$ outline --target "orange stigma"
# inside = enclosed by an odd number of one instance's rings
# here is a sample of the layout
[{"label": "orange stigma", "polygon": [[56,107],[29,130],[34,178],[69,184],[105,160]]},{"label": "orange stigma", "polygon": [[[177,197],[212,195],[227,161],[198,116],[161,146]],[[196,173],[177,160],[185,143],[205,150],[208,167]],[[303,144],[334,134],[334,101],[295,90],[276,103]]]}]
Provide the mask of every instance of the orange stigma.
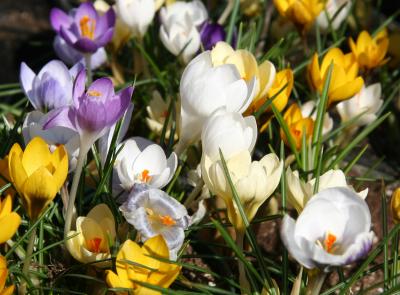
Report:
[{"label": "orange stigma", "polygon": [[330,233],[329,232],[325,238],[324,243],[324,249],[329,253],[331,253],[333,249],[334,244],[336,241],[336,236]]},{"label": "orange stigma", "polygon": [[95,20],[90,18],[90,17],[86,15],[81,18],[79,23],[82,36],[92,40],[94,39],[94,34],[96,25],[96,21]]},{"label": "orange stigma", "polygon": [[150,171],[146,169],[144,169],[141,173],[139,178],[140,180],[141,181],[145,183],[148,183],[152,178],[153,177],[149,175],[149,173]]},{"label": "orange stigma", "polygon": [[167,215],[163,216],[160,216],[160,219],[163,225],[170,226],[172,226],[176,224],[176,222],[171,216]]},{"label": "orange stigma", "polygon": [[91,91],[87,91],[87,94],[90,96],[98,97],[101,96],[101,92],[94,90],[89,90]]},{"label": "orange stigma", "polygon": [[89,240],[88,239],[87,244],[88,250],[94,253],[100,253],[101,251],[100,247],[102,240],[101,238],[97,237],[94,238]]}]

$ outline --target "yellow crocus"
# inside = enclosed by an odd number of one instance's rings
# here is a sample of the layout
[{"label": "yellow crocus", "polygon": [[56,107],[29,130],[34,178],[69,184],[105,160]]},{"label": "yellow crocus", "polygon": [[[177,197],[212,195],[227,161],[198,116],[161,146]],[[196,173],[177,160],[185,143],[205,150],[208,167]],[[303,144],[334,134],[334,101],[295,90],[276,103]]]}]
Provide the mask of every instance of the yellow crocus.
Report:
[{"label": "yellow crocus", "polygon": [[9,168],[10,178],[14,186],[21,198],[22,202],[27,214],[31,220],[36,220],[48,205],[54,198],[64,183],[68,172],[68,155],[63,145],[58,146],[52,154],[47,144],[44,140],[39,137],[35,137],[26,147],[25,151],[22,150],[18,143],[14,144],[9,153]]},{"label": "yellow crocus", "polygon": [[388,59],[385,59],[389,46],[389,40],[388,35],[386,30],[381,30],[374,38],[366,31],[362,31],[359,35],[356,42],[356,44],[352,38],[349,39],[349,45],[358,63],[360,68],[368,69],[372,69],[382,65],[388,61]]},{"label": "yellow crocus", "polygon": [[0,244],[4,243],[8,240],[14,235],[18,228],[21,222],[21,218],[16,212],[12,212],[12,199],[11,195],[7,195],[4,200],[0,201]]},{"label": "yellow crocus", "polygon": [[281,16],[285,17],[295,24],[301,31],[308,29],[314,22],[320,13],[324,8],[324,1],[320,0],[274,0],[274,4]]},{"label": "yellow crocus", "polygon": [[[4,159],[0,159],[0,187],[2,187],[11,182],[10,179],[8,163],[9,162],[8,157],[7,155]],[[15,192],[15,190],[11,187],[4,192],[5,195],[9,195],[14,196]]]},{"label": "yellow crocus", "polygon": [[400,221],[400,187],[393,192],[391,200],[391,211],[394,222],[399,223]]},{"label": "yellow crocus", "polygon": [[[67,236],[70,237],[66,242],[67,249],[75,259],[83,263],[88,263],[101,260],[105,260],[111,258],[110,249],[114,242],[116,237],[115,226],[115,220],[113,215],[109,208],[104,204],[99,204],[92,209],[87,215],[86,217],[78,217],[76,221],[76,231],[70,231]],[[109,261],[103,261],[94,265],[100,267],[107,266]]]},{"label": "yellow crocus", "polygon": [[15,286],[13,285],[6,287],[5,286],[6,281],[8,276],[8,272],[6,259],[2,256],[0,254],[0,295],[9,295],[13,294]]},{"label": "yellow crocus", "polygon": [[[310,118],[303,118],[300,107],[294,102],[287,110],[284,115],[284,120],[288,127],[290,134],[294,141],[297,149],[300,149],[302,145],[302,141],[304,132],[305,134],[307,142],[311,137],[313,133],[314,124],[314,120]],[[288,146],[289,142],[282,128],[280,131],[281,137]]]},{"label": "yellow crocus", "polygon": [[[147,240],[142,247],[130,240],[125,241],[117,255],[116,262],[116,273],[110,270],[106,270],[106,281],[109,286],[113,288],[122,288],[131,289],[135,295],[149,295],[162,294],[159,292],[141,285],[136,282],[141,282],[165,288],[169,287],[180,273],[181,267],[175,264],[162,261],[162,259],[169,259],[169,250],[163,237],[159,235]],[[122,291],[117,294],[128,294],[128,291]]]},{"label": "yellow crocus", "polygon": [[330,83],[328,91],[328,105],[331,105],[332,103],[341,101],[352,97],[360,91],[364,83],[363,77],[358,76],[358,65],[352,53],[345,54],[338,48],[331,48],[323,58],[320,66],[317,53],[315,53],[308,68],[309,79],[314,88],[321,94],[324,86],[331,63],[333,63],[333,66]]},{"label": "yellow crocus", "polygon": [[234,64],[242,79],[243,79],[249,84],[255,77],[257,85],[253,101],[254,102],[266,96],[274,80],[276,72],[274,65],[267,60],[258,65],[257,61],[253,54],[249,51],[241,49],[239,50],[234,50],[227,42],[219,41],[211,51],[211,57],[213,66],[219,66],[225,64]]}]

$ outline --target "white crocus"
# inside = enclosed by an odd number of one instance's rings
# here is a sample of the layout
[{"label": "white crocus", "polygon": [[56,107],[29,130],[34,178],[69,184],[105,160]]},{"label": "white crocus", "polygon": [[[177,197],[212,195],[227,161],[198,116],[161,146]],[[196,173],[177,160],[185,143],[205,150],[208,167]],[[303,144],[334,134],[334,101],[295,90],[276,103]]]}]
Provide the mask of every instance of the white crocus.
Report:
[{"label": "white crocus", "polygon": [[120,19],[124,25],[130,29],[132,33],[135,37],[142,38],[145,34],[149,25],[153,21],[156,10],[156,5],[155,0],[117,0],[115,5],[115,9],[117,14],[118,19]]},{"label": "white crocus", "polygon": [[343,122],[345,122],[357,116],[361,116],[353,124],[357,126],[361,126],[369,124],[378,118],[376,114],[382,106],[383,102],[381,98],[381,83],[376,83],[366,87],[364,85],[360,92],[350,99],[342,102],[337,105],[337,109],[340,115]]},{"label": "white crocus", "polygon": [[75,170],[77,162],[77,158],[79,153],[80,139],[79,134],[75,131],[71,129],[64,127],[55,127],[48,129],[44,130],[43,127],[44,123],[47,122],[47,115],[42,113],[39,111],[33,111],[28,113],[24,121],[22,128],[22,132],[25,144],[26,145],[35,137],[40,137],[46,141],[49,146],[51,151],[55,150],[57,146],[61,144],[65,146],[68,154],[69,164],[69,173]]},{"label": "white crocus", "polygon": [[186,68],[182,76],[180,86],[181,109],[180,116],[180,132],[179,147],[185,146],[194,142],[199,139],[204,122],[219,108],[224,107],[229,112],[234,112],[243,113],[251,103],[254,96],[257,82],[255,77],[248,83],[240,77],[239,73],[235,66],[231,64],[226,64],[218,66],[214,66],[211,59],[210,51],[207,51],[194,58]]},{"label": "white crocus", "polygon": [[130,192],[135,184],[145,184],[154,188],[161,188],[168,184],[174,174],[177,167],[177,157],[175,153],[171,153],[168,159],[160,146],[140,137],[134,137],[123,142],[117,147],[117,151],[121,146],[122,149],[117,156],[115,163],[114,162],[115,176],[113,182],[114,193],[118,195],[121,191]]},{"label": "white crocus", "polygon": [[[307,203],[314,194],[314,189],[316,181],[315,178],[305,183],[302,179],[300,179],[298,171],[292,171],[290,167],[287,168],[286,175],[288,190],[288,201],[290,205],[294,207],[299,214],[303,210]],[[337,187],[343,187],[348,188],[354,191],[352,187],[347,184],[346,178],[344,174],[341,170],[337,169],[338,170],[329,170],[319,177],[318,192],[324,190],[328,188]],[[366,189],[357,193],[361,199],[365,199],[368,193],[368,189]]]},{"label": "white crocus", "polygon": [[166,242],[170,251],[170,259],[175,261],[178,252],[182,245],[185,237],[184,230],[188,227],[190,220],[186,208],[176,200],[164,192],[158,189],[151,188],[142,190],[138,192],[133,190],[128,199],[120,208],[128,223],[132,224],[139,233],[143,242],[152,237],[158,235],[162,235]]},{"label": "white crocus", "polygon": [[329,0],[326,2],[325,9],[318,16],[316,21],[318,26],[323,30],[329,30],[329,21],[331,21],[332,29],[337,30],[342,23],[347,17],[351,9],[351,4],[352,6],[351,0]]},{"label": "white crocus", "polygon": [[208,18],[208,13],[206,8],[202,2],[198,0],[193,1],[189,2],[180,1],[176,1],[170,4],[165,7],[161,8],[160,13],[160,17],[162,24],[166,24],[172,17],[176,21],[181,22],[187,17],[189,18],[195,27],[198,27],[204,23]]},{"label": "white crocus", "polygon": [[325,271],[329,271],[333,267],[349,264],[367,255],[373,244],[375,236],[371,229],[371,215],[366,202],[350,189],[337,187],[324,190],[315,195],[307,204],[302,212],[296,220],[287,215],[283,218],[281,229],[281,234],[282,240],[292,257],[305,267],[309,269],[319,268]]},{"label": "white crocus", "polygon": [[[309,117],[313,119],[315,121],[317,116],[317,112],[316,105],[314,101],[309,101],[301,105],[301,112],[303,117]],[[332,130],[333,126],[333,120],[330,116],[328,112],[326,112],[324,116],[322,134],[324,135],[328,133]]]}]

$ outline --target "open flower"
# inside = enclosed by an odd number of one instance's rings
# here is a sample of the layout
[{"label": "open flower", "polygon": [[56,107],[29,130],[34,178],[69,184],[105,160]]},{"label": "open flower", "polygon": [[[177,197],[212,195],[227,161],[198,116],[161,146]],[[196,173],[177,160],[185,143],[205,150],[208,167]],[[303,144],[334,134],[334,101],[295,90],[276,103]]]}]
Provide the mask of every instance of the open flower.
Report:
[{"label": "open flower", "polygon": [[144,184],[154,188],[162,188],[169,183],[173,176],[177,167],[178,160],[177,156],[173,151],[167,160],[164,150],[159,145],[140,137],[133,137],[121,143],[117,149],[122,148],[117,156],[114,166],[116,177],[113,181],[113,186],[117,192],[124,190],[129,193],[135,184]]},{"label": "open flower", "polygon": [[71,172],[75,169],[78,155],[79,153],[79,146],[80,142],[79,135],[76,131],[65,127],[58,126],[45,130],[43,128],[48,116],[38,111],[34,111],[27,114],[22,127],[22,132],[25,144],[26,146],[34,137],[40,137],[48,143],[49,149],[53,152],[61,143],[66,149],[68,154],[69,164],[69,172]]},{"label": "open flower", "polygon": [[1,255],[0,256],[0,294],[3,295],[12,295],[14,292],[15,286],[13,285],[6,287],[5,285],[8,275],[7,262],[5,258]]},{"label": "open flower", "polygon": [[351,37],[349,40],[349,45],[360,67],[360,68],[371,69],[382,65],[388,61],[385,57],[388,50],[389,44],[389,40],[388,35],[386,30],[381,30],[375,37],[371,37],[371,35],[366,31],[362,31],[359,35],[356,44]]},{"label": "open flower", "polygon": [[[316,182],[315,178],[308,181],[307,183],[300,179],[298,171],[292,171],[289,166],[286,172],[286,176],[288,188],[288,202],[296,209],[298,213],[302,213],[301,212],[314,193],[314,187]],[[344,187],[349,189],[354,190],[351,186],[348,185],[346,179],[345,174],[341,170],[337,169],[338,170],[329,170],[319,177],[318,192],[322,191],[328,188],[337,187]],[[365,199],[368,193],[368,189],[366,189],[357,193],[361,199]]]},{"label": "open flower", "polygon": [[101,136],[114,124],[120,119],[128,108],[133,91],[133,87],[128,87],[115,94],[112,81],[108,78],[101,78],[93,82],[85,92],[85,83],[86,77],[85,72],[83,69],[78,75],[76,79],[73,91],[73,105],[57,109],[50,113],[46,123],[44,125],[44,130],[58,126],[66,127],[76,131],[80,134],[81,148],[89,149],[92,143]]},{"label": "open flower", "polygon": [[22,203],[29,218],[34,221],[38,218],[48,205],[54,198],[64,183],[68,173],[68,156],[64,146],[60,145],[51,153],[47,144],[41,137],[36,137],[27,145],[25,151],[22,150],[18,143],[14,144],[9,153],[9,171],[11,180],[15,188],[22,199]]},{"label": "open flower", "polygon": [[362,115],[353,123],[357,126],[361,126],[366,125],[371,123],[377,119],[377,113],[383,104],[383,100],[381,98],[381,83],[376,83],[365,87],[364,85],[361,90],[361,91],[351,98],[338,104],[336,107],[340,115],[343,122],[347,121],[360,115]]},{"label": "open flower", "polygon": [[292,22],[301,30],[307,30],[314,22],[317,17],[324,8],[324,1],[320,0],[274,0],[275,6],[280,14],[284,17],[288,19]]},{"label": "open flower", "polygon": [[[315,101],[311,100],[301,105],[300,109],[303,117],[309,117],[315,121],[317,116],[317,110]],[[328,133],[332,130],[333,126],[333,120],[330,116],[328,112],[326,112],[324,116],[322,130],[322,134],[324,135]]]},{"label": "open flower", "polygon": [[20,68],[20,82],[23,90],[32,105],[36,109],[44,112],[69,105],[72,103],[72,92],[74,80],[79,72],[83,67],[81,64],[77,64],[69,70],[61,61],[56,60],[52,60],[45,65],[39,72],[37,75],[23,62]]},{"label": "open flower", "polygon": [[180,273],[181,267],[175,264],[169,262],[165,262],[160,259],[169,259],[168,248],[162,236],[159,235],[147,240],[142,247],[129,239],[123,244],[116,257],[116,273],[110,270],[106,270],[106,280],[108,285],[113,288],[125,288],[132,289],[134,295],[157,295],[162,293],[151,289],[147,288],[139,283],[141,282],[150,284],[164,288],[168,288],[175,280]]},{"label": "open flower", "polygon": [[328,0],[325,5],[325,9],[318,15],[317,20],[317,25],[323,30],[329,29],[329,25],[330,21],[333,30],[337,30],[339,27],[347,17],[351,9],[352,1],[348,0]]},{"label": "open flower", "polygon": [[50,21],[53,28],[70,46],[83,53],[95,53],[100,48],[105,46],[111,39],[113,35],[115,20],[115,14],[113,9],[109,9],[104,15],[100,16],[91,2],[84,2],[76,10],[72,10],[69,15],[57,8],[53,8],[50,13]]},{"label": "open flower", "polygon": [[203,125],[207,118],[213,114],[219,108],[224,107],[228,111],[242,113],[247,109],[254,97],[257,83],[254,77],[249,83],[243,79],[235,66],[231,64],[214,65],[212,59],[210,51],[206,51],[195,58],[186,68],[182,76],[180,86],[181,109],[180,116],[180,139],[179,144],[181,147],[194,142],[199,139]]},{"label": "open flower", "polygon": [[134,189],[128,199],[120,208],[128,223],[132,224],[141,235],[142,241],[146,241],[155,236],[160,235],[164,238],[169,250],[169,258],[176,261],[177,254],[183,243],[185,237],[184,230],[189,226],[189,217],[186,208],[176,200],[161,190],[152,188]]},{"label": "open flower", "polygon": [[[287,109],[285,113],[283,118],[288,127],[291,136],[294,141],[296,148],[300,149],[302,145],[302,140],[305,132],[306,142],[310,140],[313,133],[314,125],[314,119],[307,117],[303,117],[301,110],[298,105],[294,103]],[[287,145],[289,145],[289,141],[286,136],[286,135],[281,127],[280,133],[281,137]]]},{"label": "open flower", "polygon": [[326,80],[328,71],[332,62],[333,62],[333,67],[328,93],[328,105],[331,105],[332,103],[347,99],[353,96],[360,91],[364,83],[363,77],[358,76],[358,65],[352,53],[345,54],[338,48],[331,48],[323,58],[321,65],[319,64],[317,52],[315,53],[308,69],[310,82],[317,91],[321,94]]},{"label": "open flower", "polygon": [[[76,221],[76,230],[71,231],[66,235],[70,237],[66,242],[66,246],[71,255],[80,262],[87,263],[111,258],[110,249],[114,242],[116,237],[114,216],[106,204],[99,204],[89,211],[86,217],[79,216]],[[101,263],[96,263],[95,266],[106,266],[111,264],[111,261],[104,261]]]},{"label": "open flower", "polygon": [[[11,239],[17,230],[21,222],[21,217],[17,213],[12,211],[12,199],[11,195],[7,195],[2,201],[0,198],[0,244],[4,243],[10,239]],[[2,289],[0,278],[0,292]],[[1,274],[0,277],[1,278]]]},{"label": "open flower", "polygon": [[308,269],[318,268],[328,271],[333,267],[349,264],[367,255],[371,248],[375,237],[374,233],[370,231],[371,225],[371,215],[368,207],[365,201],[352,191],[346,188],[340,188],[336,187],[323,190],[317,194],[309,201],[296,221],[287,214],[283,219],[281,233],[282,240],[291,255],[301,264]]}]

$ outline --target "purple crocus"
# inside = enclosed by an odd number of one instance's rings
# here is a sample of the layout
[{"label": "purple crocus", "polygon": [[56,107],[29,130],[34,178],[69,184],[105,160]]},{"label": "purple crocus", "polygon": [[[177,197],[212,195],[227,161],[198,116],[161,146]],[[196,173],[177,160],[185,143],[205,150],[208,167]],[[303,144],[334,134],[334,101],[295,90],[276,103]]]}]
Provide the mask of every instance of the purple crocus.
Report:
[{"label": "purple crocus", "polygon": [[226,33],[223,27],[217,23],[205,22],[202,26],[200,31],[201,41],[205,50],[211,50],[217,42],[221,41],[225,41],[226,35]]},{"label": "purple crocus", "polygon": [[84,70],[79,72],[75,82],[73,93],[73,105],[54,110],[49,116],[49,118],[44,125],[44,130],[56,126],[63,126],[78,131],[81,136],[81,146],[85,144],[90,145],[101,136],[115,123],[121,118],[129,106],[131,97],[133,92],[133,87],[130,86],[115,94],[112,81],[108,78],[101,78],[94,81],[85,92],[86,75]]},{"label": "purple crocus", "polygon": [[113,34],[115,22],[115,14],[113,9],[111,8],[102,16],[96,11],[92,3],[86,2],[80,5],[76,10],[72,10],[69,15],[57,8],[52,8],[50,15],[50,21],[53,28],[67,43],[82,53],[87,54],[87,53],[91,54],[97,51],[97,49],[106,45],[111,39]]},{"label": "purple crocus", "polygon": [[79,71],[83,69],[83,65],[78,63],[69,70],[60,60],[52,60],[45,65],[36,75],[27,64],[21,62],[20,73],[20,82],[23,90],[29,100],[35,109],[43,112],[54,109],[66,106],[72,104],[72,98],[73,82]]}]

